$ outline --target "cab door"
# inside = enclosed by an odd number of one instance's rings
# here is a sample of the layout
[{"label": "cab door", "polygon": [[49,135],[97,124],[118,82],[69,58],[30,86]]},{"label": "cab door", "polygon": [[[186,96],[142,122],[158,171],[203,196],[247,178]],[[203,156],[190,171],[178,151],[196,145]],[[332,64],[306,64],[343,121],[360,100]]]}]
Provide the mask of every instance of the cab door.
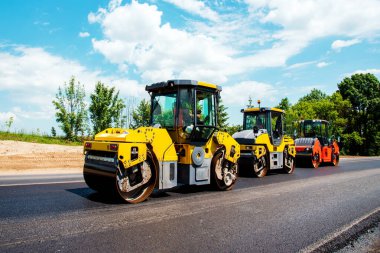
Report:
[{"label": "cab door", "polygon": [[271,115],[270,121],[271,125],[270,130],[271,140],[273,144],[273,145],[277,146],[281,144],[283,135],[283,113],[275,111],[273,111],[269,114]]}]

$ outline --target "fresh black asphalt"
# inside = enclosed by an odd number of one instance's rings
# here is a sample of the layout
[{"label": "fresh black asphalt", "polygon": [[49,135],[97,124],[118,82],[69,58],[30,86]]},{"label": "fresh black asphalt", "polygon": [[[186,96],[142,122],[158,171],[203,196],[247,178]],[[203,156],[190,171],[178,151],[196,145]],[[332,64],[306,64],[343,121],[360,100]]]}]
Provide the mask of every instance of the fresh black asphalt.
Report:
[{"label": "fresh black asphalt", "polygon": [[[342,159],[338,167],[324,166],[317,169],[297,168],[294,174],[272,173],[262,179],[241,177],[233,190],[228,192],[215,192],[206,187],[185,187],[166,192],[155,192],[149,200],[136,205],[123,204],[92,191],[83,182],[73,183],[50,183],[45,179],[42,184],[26,185],[22,179],[19,186],[0,186],[0,252],[40,252],[44,251],[83,252],[102,252],[106,251],[131,252],[297,252],[318,241],[356,219],[380,207],[380,158],[360,158],[358,159]],[[0,178],[0,185],[4,182]]]}]

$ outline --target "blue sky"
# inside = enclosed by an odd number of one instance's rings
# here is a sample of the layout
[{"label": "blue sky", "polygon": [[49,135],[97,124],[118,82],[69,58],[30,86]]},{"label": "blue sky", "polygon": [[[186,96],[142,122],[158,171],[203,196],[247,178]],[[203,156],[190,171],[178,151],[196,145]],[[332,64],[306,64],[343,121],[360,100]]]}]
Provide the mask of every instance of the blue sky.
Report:
[{"label": "blue sky", "polygon": [[370,72],[380,78],[380,21],[378,14],[380,7],[380,0],[338,0],[334,1],[320,0],[214,0],[210,1],[188,0],[112,1],[70,0],[5,0],[0,2],[1,15],[0,20],[0,129],[5,129],[5,122],[11,117],[15,118],[11,131],[42,132],[49,133],[52,126],[58,129],[52,103],[59,86],[63,86],[73,76],[85,87],[88,97],[98,80],[119,90],[122,97],[137,104],[140,99],[149,97],[144,90],[146,84],[175,78],[200,80],[217,84],[223,87],[222,98],[230,116],[229,123],[233,125],[241,123],[240,109],[246,105],[249,96],[255,101],[260,98],[263,106],[275,106],[282,98],[288,97],[293,104],[312,89],[317,87],[329,95],[337,89],[337,84],[345,77],[355,73]]}]

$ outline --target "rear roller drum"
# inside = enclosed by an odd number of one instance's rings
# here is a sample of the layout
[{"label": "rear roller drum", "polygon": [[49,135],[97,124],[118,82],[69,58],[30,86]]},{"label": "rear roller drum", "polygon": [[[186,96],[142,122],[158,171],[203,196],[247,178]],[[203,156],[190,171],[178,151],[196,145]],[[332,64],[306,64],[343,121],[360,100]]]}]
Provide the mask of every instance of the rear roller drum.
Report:
[{"label": "rear roller drum", "polygon": [[121,166],[117,170],[115,178],[116,179],[115,186],[118,194],[121,199],[129,203],[138,203],[143,201],[148,198],[153,191],[155,187],[157,176],[157,167],[150,153],[148,153],[147,160],[139,164],[129,168],[125,169]]},{"label": "rear roller drum", "polygon": [[237,178],[237,164],[233,164],[228,161],[225,160],[223,156],[223,151],[217,151],[214,156],[212,160],[211,167],[211,172],[212,178],[211,178],[213,185],[215,185],[218,190],[231,190]]},{"label": "rear roller drum", "polygon": [[331,161],[333,162],[331,162],[333,166],[337,166],[339,163],[339,154],[332,154],[332,160]]},{"label": "rear roller drum", "polygon": [[313,168],[318,168],[320,164],[319,158],[319,156],[320,158],[319,153],[317,153],[311,156],[311,162],[310,166]]}]

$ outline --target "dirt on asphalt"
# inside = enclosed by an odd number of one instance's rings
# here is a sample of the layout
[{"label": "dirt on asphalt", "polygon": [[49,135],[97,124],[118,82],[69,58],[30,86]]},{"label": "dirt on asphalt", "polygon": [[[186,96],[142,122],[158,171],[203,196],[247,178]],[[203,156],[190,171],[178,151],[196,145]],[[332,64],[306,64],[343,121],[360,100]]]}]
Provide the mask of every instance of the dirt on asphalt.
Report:
[{"label": "dirt on asphalt", "polygon": [[30,173],[34,174],[41,173],[39,174],[52,173],[72,173],[81,172],[83,167],[83,146],[70,146],[51,144],[44,144],[13,141],[0,141],[0,175],[26,174]]}]

